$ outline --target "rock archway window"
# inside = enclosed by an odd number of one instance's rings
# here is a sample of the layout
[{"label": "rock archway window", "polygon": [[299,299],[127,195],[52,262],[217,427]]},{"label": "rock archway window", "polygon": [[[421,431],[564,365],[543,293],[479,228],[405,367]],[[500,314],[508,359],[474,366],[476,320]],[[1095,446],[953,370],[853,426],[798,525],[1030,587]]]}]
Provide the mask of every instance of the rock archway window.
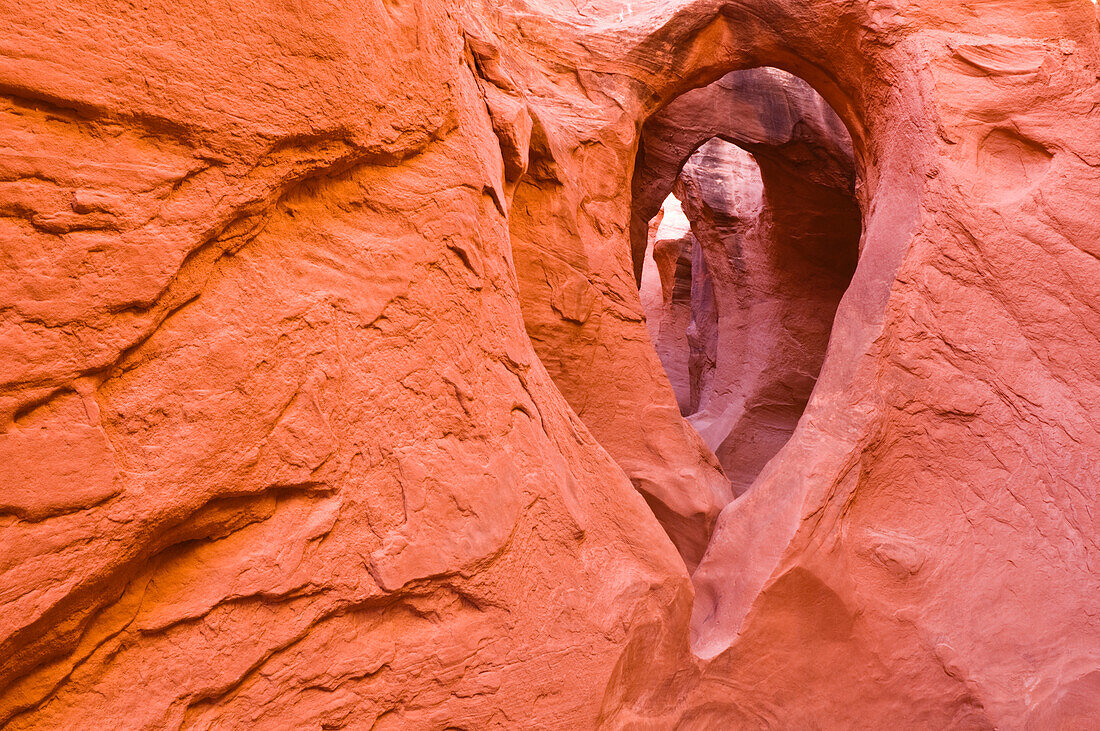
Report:
[{"label": "rock archway window", "polygon": [[837,306],[852,277],[858,255],[861,220],[854,192],[856,175],[850,136],[832,109],[807,83],[781,70],[764,68],[730,73],[713,84],[683,94],[644,125],[633,184],[632,253],[650,335],[684,415],[718,457],[737,494],[743,493],[790,437],[804,411],[824,359]]}]

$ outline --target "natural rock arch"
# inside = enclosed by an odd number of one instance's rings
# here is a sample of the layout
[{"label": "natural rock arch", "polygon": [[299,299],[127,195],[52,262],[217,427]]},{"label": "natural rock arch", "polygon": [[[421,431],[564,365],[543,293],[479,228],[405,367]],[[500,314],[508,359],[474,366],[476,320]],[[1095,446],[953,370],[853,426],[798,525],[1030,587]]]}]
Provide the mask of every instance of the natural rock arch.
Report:
[{"label": "natural rock arch", "polygon": [[[858,252],[861,214],[854,198],[855,170],[848,133],[827,104],[802,81],[774,68],[730,73],[708,86],[683,94],[644,124],[632,184],[631,248],[637,272],[649,219],[665,197],[677,188],[703,256],[699,266],[712,293],[700,293],[714,321],[707,336],[709,373],[692,376],[708,380],[688,418],[719,459],[737,494],[743,493],[790,434],[801,415],[822,362],[837,303],[850,281]],[[744,180],[722,177],[745,164],[757,170]],[[756,202],[739,201],[738,184],[747,186],[745,194]],[[748,161],[740,163],[733,144],[747,151]],[[684,166],[698,158],[689,174]]]},{"label": "natural rock arch", "polygon": [[[1021,242],[1020,224],[1051,242],[1081,229],[1081,215],[1036,194],[1045,183],[1078,201],[1098,184],[1089,164],[1053,151],[1094,147],[1097,139],[1072,139],[1047,111],[1042,83],[1009,85],[1000,81],[1050,65],[1060,100],[1077,110],[1074,88],[1086,82],[1095,42],[1094,9],[1084,3],[1039,11],[1022,2],[985,15],[970,13],[965,4],[941,6],[915,23],[897,6],[700,2],[683,7],[656,33],[593,33],[584,46],[611,59],[626,37],[643,38],[627,57],[641,84],[623,105],[636,125],[687,89],[704,85],[735,69],[774,65],[810,81],[838,112],[851,133],[862,184],[857,194],[865,216],[860,264],[839,309],[829,354],[801,427],[749,493],[725,509],[695,578],[694,649],[734,676],[755,633],[750,618],[766,623],[767,611],[814,624],[812,603],[804,593],[779,591],[797,565],[846,606],[859,606],[862,618],[845,641],[854,658],[887,664],[891,687],[916,689],[949,666],[946,679],[915,692],[938,698],[913,719],[983,724],[1021,713],[1022,685],[1008,693],[1000,689],[1029,673],[1050,690],[1060,683],[1054,666],[983,666],[982,692],[975,692],[971,671],[961,675],[951,641],[928,651],[927,636],[954,639],[985,658],[997,655],[996,642],[968,639],[977,606],[895,617],[886,598],[907,590],[948,536],[968,535],[992,552],[982,564],[938,570],[933,595],[964,597],[976,576],[1000,585],[1006,561],[1014,567],[1011,625],[1028,634],[1028,601],[1040,601],[1042,568],[1011,540],[993,546],[967,516],[988,509],[979,487],[987,478],[967,472],[971,457],[953,456],[980,410],[967,394],[987,393],[978,401],[1002,413],[1027,408],[1023,391],[992,397],[987,385],[999,368],[1013,369],[1013,357],[987,343],[967,342],[983,354],[977,371],[923,337],[929,326],[966,329],[970,314],[944,306],[943,293],[952,290],[991,317],[994,329],[1034,343],[1015,318],[1050,296],[1068,316],[1079,309],[1073,300],[1034,280],[1020,281],[1012,294],[977,273],[976,252],[1003,262],[1004,242]],[[1033,421],[1013,427],[1019,439],[987,434],[979,440],[993,470],[1002,469],[1001,452],[1027,462],[1025,443],[1054,440],[1077,454],[1064,432]],[[1022,192],[991,197],[983,171],[991,168],[992,148],[1027,150],[1022,188],[1010,179],[993,184]],[[869,704],[843,700],[841,684],[861,684],[856,674],[812,678],[831,689],[830,714],[863,713]],[[917,484],[930,473],[936,486],[920,504],[894,513],[900,484]],[[1069,501],[1043,518],[1062,536],[1079,531]],[[1056,487],[1059,469],[1078,470],[1066,462],[1050,470],[1033,470],[1035,500]],[[1068,363],[1046,382],[1069,401],[1080,403]],[[931,394],[912,374],[940,367],[953,375]],[[622,151],[626,125],[614,121],[601,131],[601,144]],[[1057,623],[1081,638],[1080,605],[1060,611]],[[757,648],[793,669],[801,649]],[[1079,551],[1073,569],[1055,581],[1068,593],[1084,565]],[[999,307],[989,311],[974,286],[975,276],[994,292]],[[983,206],[1011,200],[1014,226]],[[1003,144],[1005,123],[1022,129],[1020,143]],[[948,393],[962,405],[942,410],[932,404]],[[1071,46],[1057,41],[1071,26],[1082,32]],[[892,701],[913,709],[923,703],[903,693]],[[918,422],[932,417],[938,432],[919,433]],[[1066,186],[1048,172],[1052,160],[1059,161]],[[1057,633],[1043,631],[1037,641],[1057,647]],[[1028,60],[1002,69],[1005,56]],[[1013,280],[1018,274],[999,266],[997,275]],[[1043,369],[1051,361],[1032,355],[1033,366]],[[738,717],[733,700],[719,712]],[[1076,639],[1072,654],[1088,665]],[[1029,250],[1041,259],[1051,256],[1030,245]],[[1026,532],[1040,529],[1024,516]],[[920,31],[935,26],[949,35]]]},{"label": "natural rock arch", "polygon": [[[964,639],[980,606],[935,609],[919,616],[892,617],[885,598],[911,589],[912,576],[929,571],[937,545],[961,532],[990,551],[981,565],[940,567],[934,594],[960,599],[975,579],[1001,584],[1005,565],[1012,565],[1014,594],[1006,623],[1027,634],[1030,601],[1040,601],[1042,567],[1011,539],[993,546],[968,516],[988,509],[976,477],[953,452],[982,410],[1022,409],[1029,386],[991,399],[987,385],[999,369],[1020,367],[1001,348],[967,341],[982,352],[984,366],[972,371],[947,350],[921,343],[933,319],[938,328],[967,330],[973,311],[944,307],[946,290],[975,303],[988,300],[973,289],[973,255],[1003,259],[1006,242],[1022,243],[1022,229],[1048,242],[1060,239],[1078,226],[1081,218],[1036,192],[1046,184],[1067,193],[1079,184],[1062,185],[1046,168],[1058,150],[1094,146],[1097,137],[1073,141],[1045,110],[1037,86],[1022,95],[999,82],[1007,75],[1035,72],[1046,62],[1065,104],[1088,62],[1057,50],[1067,22],[1087,27],[1096,11],[1083,3],[1030,15],[1025,3],[1007,4],[1002,12],[971,15],[964,4],[937,7],[935,26],[953,35],[914,32],[898,6],[800,5],[696,4],[685,10],[637,53],[638,63],[673,67],[667,75],[654,71],[653,105],[734,68],[758,64],[777,65],[810,81],[837,110],[851,132],[864,184],[859,192],[865,225],[859,266],[837,314],[834,336],[818,385],[800,428],[748,495],[725,509],[695,580],[694,648],[706,658],[728,653],[713,666],[734,669],[754,633],[751,623],[778,611],[813,622],[807,596],[778,589],[800,565],[839,592],[840,606],[861,607],[868,634],[858,640],[859,622],[847,641],[893,669],[902,688],[945,665],[952,680],[935,692],[944,705],[925,709],[957,723],[986,724],[1023,714],[1019,678],[1027,675],[1051,690],[1062,683],[1052,665],[1044,670],[1007,658],[1015,670],[985,664],[1000,651],[995,640]],[[997,304],[988,326],[1010,338],[1034,341],[1018,323],[1023,310],[1053,296],[1067,316],[1077,308],[1070,299],[999,266],[997,276],[1017,281],[1012,295],[983,276]],[[1016,437],[987,435],[979,440],[991,466],[1030,461],[1024,443],[1069,438],[1035,422],[1014,426]],[[1025,175],[997,181],[991,198],[982,155],[992,137],[999,148],[1019,150]],[[906,504],[904,484],[917,484],[934,474],[928,502],[893,512],[886,506]],[[1066,537],[1078,531],[1069,501],[1042,518]],[[1095,191],[1096,174],[1063,155],[1059,174]],[[1055,488],[1062,465],[1050,471],[1032,470],[1031,500]],[[912,375],[915,368],[929,377],[934,362],[953,374],[932,395]],[[1049,373],[1045,382],[1073,401],[1069,362],[1059,377]],[[986,659],[960,672],[955,643]],[[1071,632],[1085,629],[1071,608],[1064,608],[1055,622]],[[1010,220],[987,207],[989,201],[1012,201]],[[937,433],[920,432],[916,422],[936,412]],[[1020,142],[1005,144],[1002,130],[1005,123],[1021,131]],[[965,405],[944,409],[931,404],[949,393]],[[1062,642],[1044,629],[1034,639],[1053,648]],[[1073,569],[1055,582],[1071,591]],[[1075,639],[1068,652],[1088,666]],[[785,611],[771,603],[772,595],[787,596]],[[928,651],[928,636],[946,639]],[[1043,530],[1024,516],[1025,530]],[[1020,60],[1007,68],[992,58]],[[1015,40],[989,41],[994,32]]]}]

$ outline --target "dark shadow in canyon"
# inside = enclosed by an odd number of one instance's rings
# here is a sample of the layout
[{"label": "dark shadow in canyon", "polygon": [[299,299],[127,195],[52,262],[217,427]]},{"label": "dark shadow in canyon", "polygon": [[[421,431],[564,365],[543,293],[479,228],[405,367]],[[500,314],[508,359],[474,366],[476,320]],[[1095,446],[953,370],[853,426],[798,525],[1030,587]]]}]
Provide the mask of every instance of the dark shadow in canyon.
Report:
[{"label": "dark shadow in canyon", "polygon": [[760,68],[732,72],[707,86],[684,93],[647,120],[642,130],[632,184],[631,251],[651,340],[666,371],[682,413],[717,456],[737,495],[742,494],[791,436],[807,404],[823,362],[838,304],[851,280],[859,254],[861,216],[856,197],[856,170],[849,133],[830,106],[804,81],[776,68]]}]

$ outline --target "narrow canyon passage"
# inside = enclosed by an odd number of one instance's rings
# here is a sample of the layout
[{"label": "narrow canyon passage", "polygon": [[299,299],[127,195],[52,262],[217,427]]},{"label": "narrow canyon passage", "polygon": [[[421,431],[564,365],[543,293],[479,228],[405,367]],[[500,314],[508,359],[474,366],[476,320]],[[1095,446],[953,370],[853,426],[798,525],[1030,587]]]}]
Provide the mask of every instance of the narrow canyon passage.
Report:
[{"label": "narrow canyon passage", "polygon": [[[763,68],[731,73],[709,86],[683,94],[644,125],[634,177],[634,251],[649,334],[671,383],[681,411],[718,458],[737,495],[742,494],[790,436],[804,410],[822,364],[837,306],[856,268],[861,215],[854,196],[855,168],[848,132],[827,103],[802,80],[778,69]],[[661,195],[666,195],[657,214],[648,219]]]}]

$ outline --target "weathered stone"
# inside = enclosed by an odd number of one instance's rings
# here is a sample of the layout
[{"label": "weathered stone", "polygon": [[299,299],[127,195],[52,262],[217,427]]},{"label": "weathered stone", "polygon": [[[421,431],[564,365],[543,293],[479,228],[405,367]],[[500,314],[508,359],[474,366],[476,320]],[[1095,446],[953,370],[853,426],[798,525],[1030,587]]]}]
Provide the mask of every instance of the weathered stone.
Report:
[{"label": "weathered stone", "polygon": [[[0,723],[19,728],[426,728],[1051,727],[1097,717],[1096,502],[1100,200],[1100,22],[1088,0],[857,2],[642,0],[209,5],[34,1],[7,6],[0,36],[0,429],[6,462],[0,512]],[[632,174],[643,124],[684,92],[757,65],[780,66],[816,87],[851,132],[863,226],[859,262],[838,308],[818,380],[790,439],[736,501],[712,454],[684,420],[646,332],[631,249]]]}]

